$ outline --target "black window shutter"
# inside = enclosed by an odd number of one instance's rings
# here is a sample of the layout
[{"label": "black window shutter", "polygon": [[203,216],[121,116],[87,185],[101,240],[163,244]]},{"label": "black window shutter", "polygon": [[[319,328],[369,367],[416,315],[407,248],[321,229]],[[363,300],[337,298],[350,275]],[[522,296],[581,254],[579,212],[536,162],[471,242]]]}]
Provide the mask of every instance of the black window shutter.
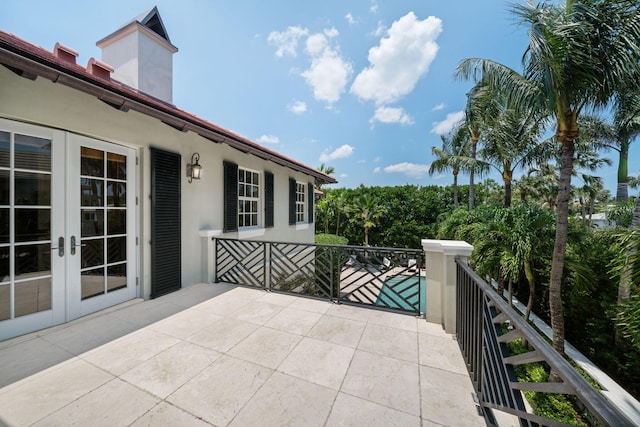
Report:
[{"label": "black window shutter", "polygon": [[274,226],[274,177],[273,173],[264,171],[266,172],[264,173],[265,179],[265,228],[269,228]]},{"label": "black window shutter", "polygon": [[231,162],[225,161],[223,162],[224,168],[224,224],[223,231],[226,232],[238,231],[238,165]]},{"label": "black window shutter", "polygon": [[181,289],[181,169],[181,158],[180,154],[162,150],[150,147],[151,189],[151,297],[153,298]]},{"label": "black window shutter", "polygon": [[296,225],[296,180],[292,178],[289,178],[289,225]]},{"label": "black window shutter", "polygon": [[314,222],[314,187],[312,183],[308,183],[308,223],[310,224]]}]

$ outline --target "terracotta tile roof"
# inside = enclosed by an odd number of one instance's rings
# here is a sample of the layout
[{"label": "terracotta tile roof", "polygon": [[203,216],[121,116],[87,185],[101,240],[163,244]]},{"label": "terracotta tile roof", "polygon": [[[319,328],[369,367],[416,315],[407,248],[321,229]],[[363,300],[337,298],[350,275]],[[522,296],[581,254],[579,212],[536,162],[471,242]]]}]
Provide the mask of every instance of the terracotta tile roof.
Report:
[{"label": "terracotta tile roof", "polygon": [[[259,144],[233,132],[165,102],[145,94],[114,80],[92,74],[87,68],[71,62],[66,58],[60,58],[50,51],[30,43],[12,34],[0,30],[0,63],[25,76],[39,76],[95,96],[113,106],[124,110],[131,109],[156,118],[177,129],[195,132],[208,139],[218,143],[225,143],[239,150],[290,168],[314,177],[319,183],[336,183],[335,178]],[[92,58],[87,67],[91,68],[96,63]]]}]

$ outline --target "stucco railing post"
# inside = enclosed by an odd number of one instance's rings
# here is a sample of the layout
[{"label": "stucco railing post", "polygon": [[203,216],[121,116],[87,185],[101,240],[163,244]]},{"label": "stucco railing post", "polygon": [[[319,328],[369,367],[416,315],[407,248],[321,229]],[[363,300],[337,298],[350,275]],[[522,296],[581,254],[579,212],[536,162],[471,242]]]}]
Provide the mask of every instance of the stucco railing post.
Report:
[{"label": "stucco railing post", "polygon": [[447,333],[456,333],[456,258],[461,258],[465,263],[472,252],[473,246],[463,241],[441,240],[423,239],[422,245],[425,252],[426,268],[426,321],[441,324]]},{"label": "stucco railing post", "polygon": [[201,280],[205,283],[210,283],[214,280],[215,246],[215,242],[213,238],[222,234],[222,230],[200,230],[199,235],[201,239]]}]

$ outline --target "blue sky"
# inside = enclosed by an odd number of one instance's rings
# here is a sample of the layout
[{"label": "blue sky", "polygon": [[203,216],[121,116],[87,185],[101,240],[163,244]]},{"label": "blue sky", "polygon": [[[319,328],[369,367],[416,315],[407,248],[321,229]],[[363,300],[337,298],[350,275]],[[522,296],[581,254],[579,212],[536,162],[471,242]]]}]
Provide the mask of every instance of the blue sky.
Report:
[{"label": "blue sky", "polygon": [[[526,28],[518,24],[509,10],[512,1],[372,0],[349,1],[327,0],[320,2],[274,0],[270,1],[170,0],[112,0],[105,2],[56,0],[0,0],[0,28],[51,51],[57,41],[79,51],[78,63],[85,65],[91,57],[101,58],[95,43],[141,13],[157,5],[172,43],[180,49],[174,56],[174,103],[179,107],[316,168],[322,163],[335,167],[339,187],[386,185],[446,185],[452,182],[451,174],[428,175],[432,146],[441,145],[439,134],[447,131],[461,115],[472,82],[456,81],[452,73],[463,58],[480,57],[496,60],[519,70],[521,56],[526,45]],[[598,171],[608,187],[615,195],[616,174],[615,166]],[[640,172],[640,142],[630,152],[630,173]],[[616,161],[616,152],[607,155]]]}]

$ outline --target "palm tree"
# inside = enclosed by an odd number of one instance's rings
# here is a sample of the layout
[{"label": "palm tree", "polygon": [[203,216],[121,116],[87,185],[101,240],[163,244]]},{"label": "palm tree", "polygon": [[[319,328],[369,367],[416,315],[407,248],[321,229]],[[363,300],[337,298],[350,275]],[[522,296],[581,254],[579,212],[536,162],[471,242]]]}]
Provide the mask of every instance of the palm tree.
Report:
[{"label": "palm tree", "polygon": [[451,169],[453,176],[454,204],[454,208],[458,208],[459,204],[458,199],[458,174],[462,171],[467,172],[474,169],[475,159],[470,158],[471,150],[471,141],[468,128],[464,126],[457,126],[448,135],[441,135],[442,144],[442,148],[432,147],[432,153],[436,158],[431,164],[429,170],[430,175],[436,172],[441,172]]},{"label": "palm tree", "polygon": [[550,279],[549,299],[554,349],[564,353],[564,321],[561,288],[568,233],[568,210],[576,140],[579,136],[578,117],[588,108],[604,107],[618,88],[627,86],[627,81],[640,72],[640,5],[637,1],[621,0],[568,0],[564,3],[552,4],[545,2],[535,4],[530,0],[528,4],[514,6],[514,12],[529,28],[529,44],[523,57],[523,75],[497,62],[478,58],[465,60],[458,66],[457,75],[478,81],[485,75],[490,74],[490,87],[507,91],[510,100],[529,109],[541,111],[553,117],[556,123],[555,138],[561,146],[561,158],[557,204],[556,232]]},{"label": "palm tree", "polygon": [[540,140],[545,126],[544,119],[531,113],[521,112],[504,105],[485,133],[485,145],[480,154],[483,160],[500,172],[504,183],[504,207],[511,207],[513,172],[519,168],[530,167],[538,163],[546,161],[552,152],[553,143],[552,139]]},{"label": "palm tree", "polygon": [[366,193],[355,199],[353,203],[348,210],[353,216],[352,221],[356,222],[363,227],[364,233],[364,242],[365,246],[369,246],[369,233],[371,229],[377,227],[382,216],[385,213],[386,209],[377,198],[376,198]]},{"label": "palm tree", "polygon": [[[324,173],[327,175],[331,175],[335,174],[335,169],[331,166],[326,166],[323,162],[318,168],[319,171]],[[316,189],[321,190],[322,184],[320,183],[316,183],[315,186]]]},{"label": "palm tree", "polygon": [[615,97],[615,108],[612,129],[617,143],[614,149],[619,152],[618,173],[618,182],[616,196],[617,201],[627,200],[628,196],[629,179],[628,170],[628,158],[630,145],[640,133],[640,92],[637,87],[633,87],[620,91]]}]

